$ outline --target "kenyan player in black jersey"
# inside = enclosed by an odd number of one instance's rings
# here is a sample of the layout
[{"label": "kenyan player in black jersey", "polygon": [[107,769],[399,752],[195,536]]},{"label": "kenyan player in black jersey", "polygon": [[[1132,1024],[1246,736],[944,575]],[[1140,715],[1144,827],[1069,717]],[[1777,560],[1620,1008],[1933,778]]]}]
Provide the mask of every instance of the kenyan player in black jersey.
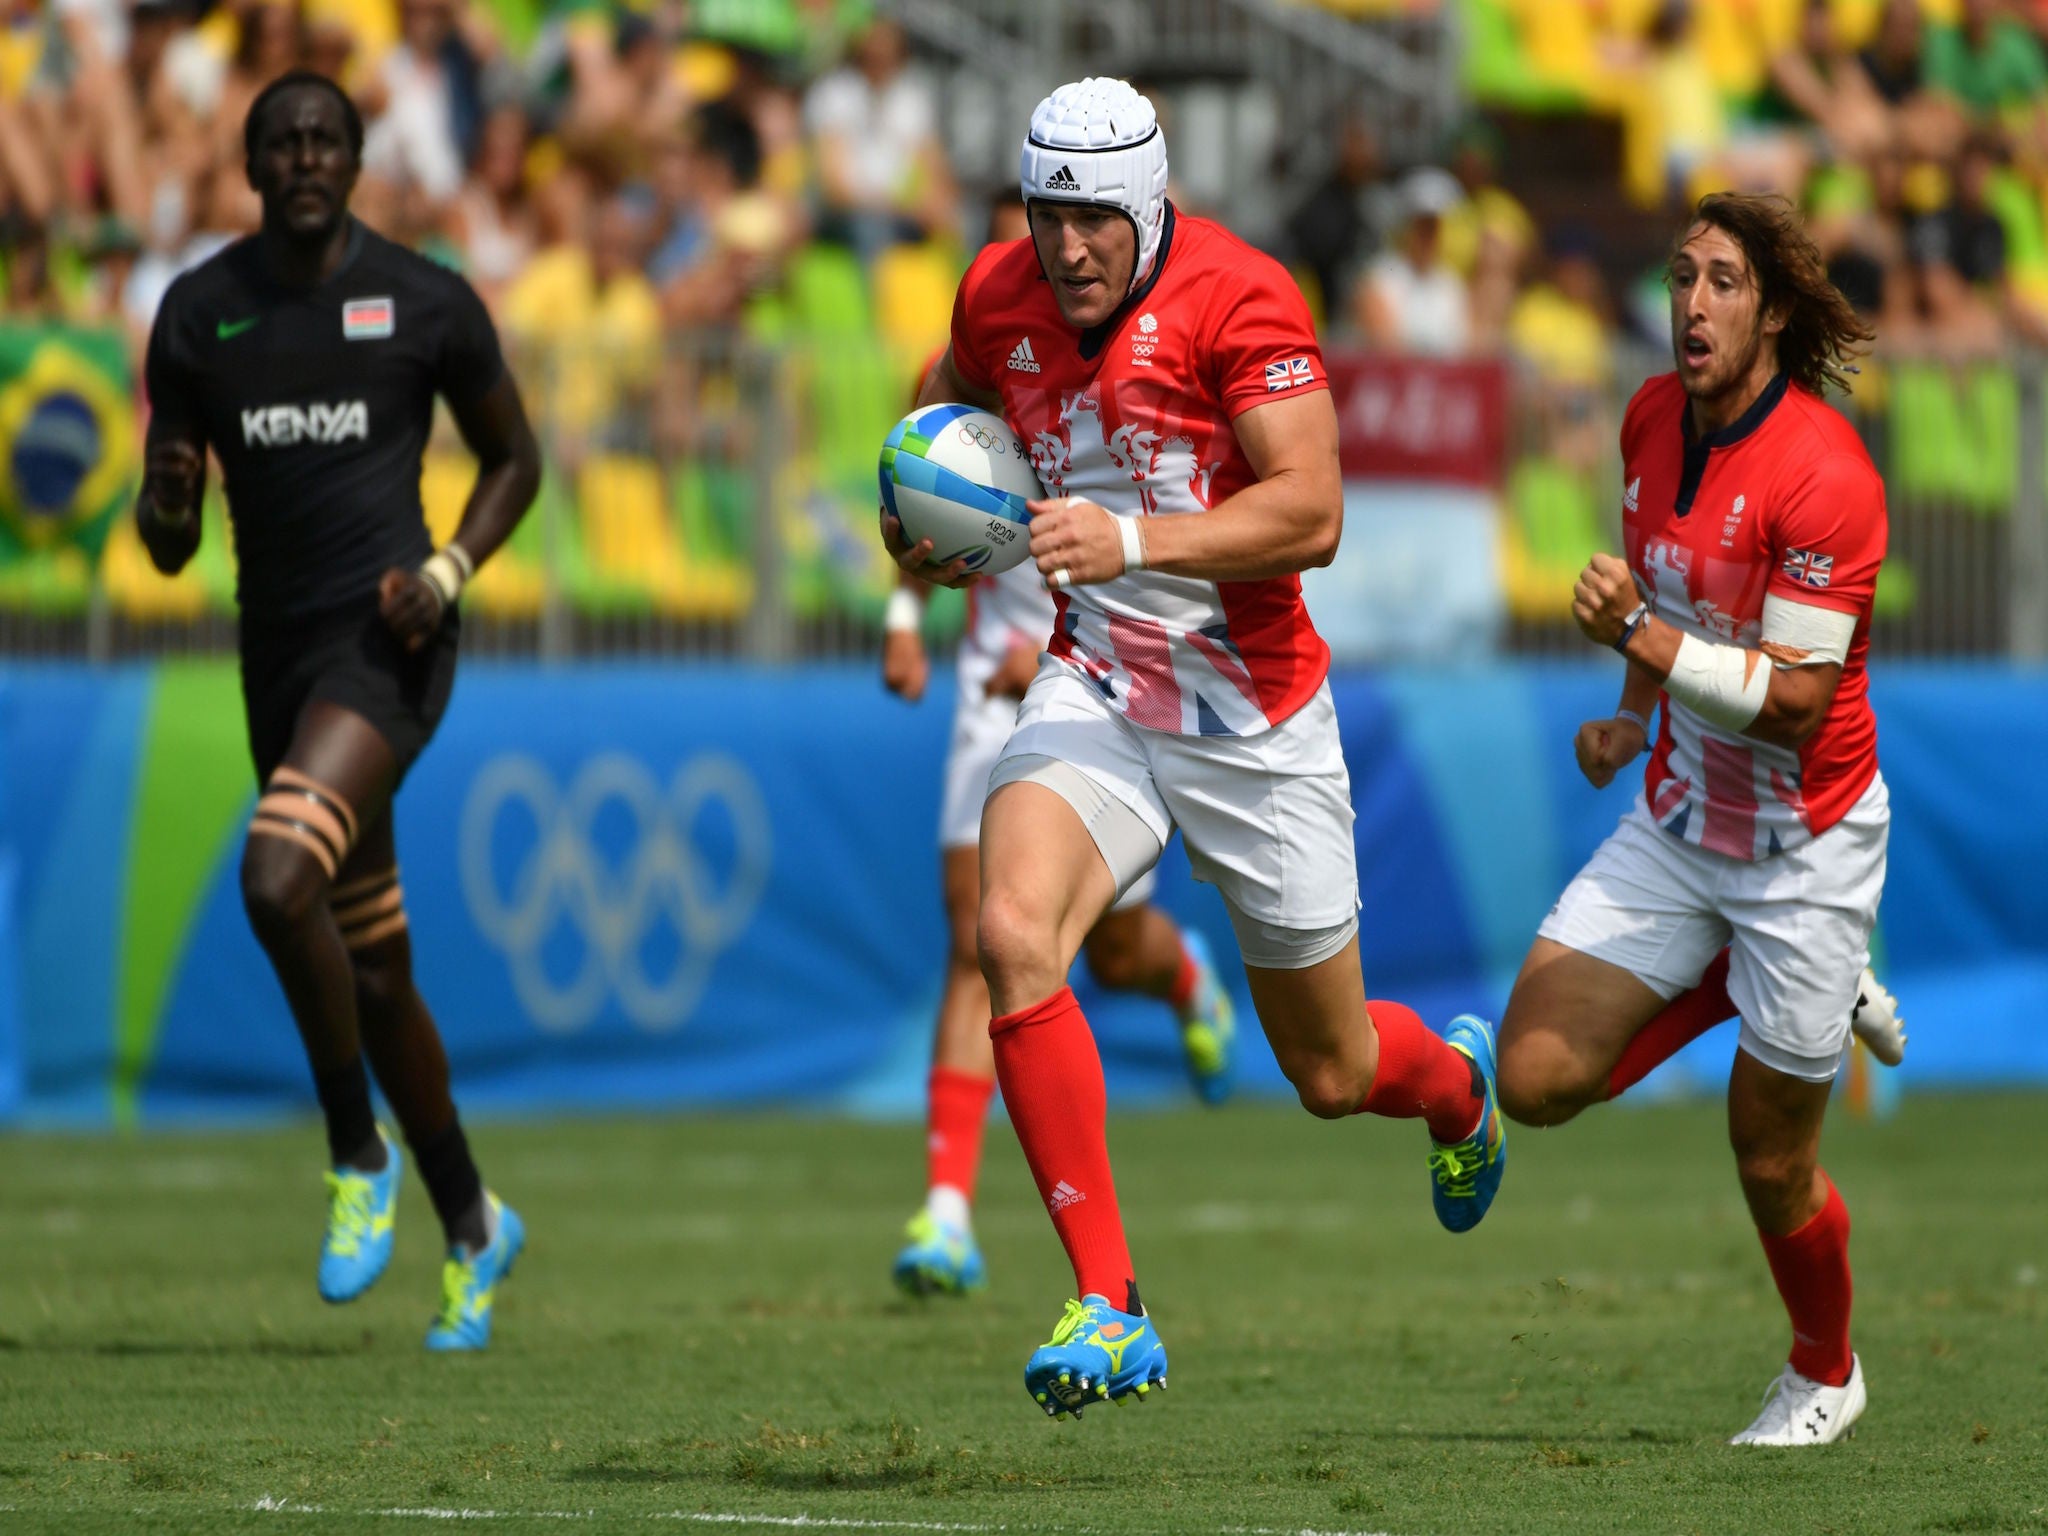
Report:
[{"label": "kenyan player in black jersey", "polygon": [[[304,1043],[327,1125],[333,1165],[319,1288],[328,1301],[353,1300],[380,1276],[390,1256],[400,1158],[373,1118],[365,1056],[393,1109],[448,1236],[442,1305],[425,1341],[431,1349],[478,1349],[488,1342],[495,1289],[524,1242],[520,1219],[484,1187],[456,1115],[443,1043],[414,983],[390,808],[397,786],[436,728],[454,682],[461,587],[523,517],[539,486],[540,455],[484,306],[461,278],[375,235],[347,212],[361,157],[362,121],[344,92],[324,77],[294,73],[274,82],[253,103],[244,128],[249,183],[262,200],[262,228],[173,283],[152,330],[146,373],[151,409],[138,528],[157,568],[175,573],[197,550],[207,450],[221,463],[238,556],[242,678],[259,795],[240,877],[250,924],[274,966]],[[437,393],[479,462],[479,474],[452,542],[433,551],[418,488]]]}]

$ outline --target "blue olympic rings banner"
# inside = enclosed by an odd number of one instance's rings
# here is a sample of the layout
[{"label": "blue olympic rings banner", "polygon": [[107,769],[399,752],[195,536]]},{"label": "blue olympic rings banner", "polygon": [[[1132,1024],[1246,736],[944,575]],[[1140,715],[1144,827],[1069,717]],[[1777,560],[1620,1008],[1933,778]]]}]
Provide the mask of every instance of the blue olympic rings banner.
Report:
[{"label": "blue olympic rings banner", "polygon": [[[943,682],[915,709],[884,696],[870,667],[798,669],[466,664],[445,725],[400,795],[397,834],[420,983],[446,1034],[463,1103],[479,1110],[781,1103],[897,1114],[920,1103],[944,943],[933,832],[952,700]],[[240,907],[236,867],[253,792],[233,667],[212,663],[104,669],[20,665],[0,668],[0,1119],[88,1124],[287,1111],[312,1103],[294,1029]],[[1373,992],[1411,1001],[1436,1022],[1465,1007],[1497,1011],[1536,925],[1567,879],[1628,805],[1628,790],[1590,791],[1572,767],[1575,726],[1613,705],[1613,667],[1502,667],[1339,676],[1334,685],[1358,814],[1364,967]],[[1874,689],[1895,820],[1877,956],[1912,1026],[1907,1073],[1919,1082],[2048,1079],[2048,1037],[2034,1021],[2048,982],[2047,673],[1987,667],[1883,668]],[[1081,981],[1114,1092],[1125,1102],[1180,1092],[1178,1040],[1157,1004],[1096,995]],[[1228,921],[1175,847],[1164,858],[1159,901],[1234,958]],[[1672,1080],[1708,1084],[1725,1075],[1732,1031],[1705,1038],[1674,1065]],[[1253,1087],[1283,1092],[1231,958]]]}]

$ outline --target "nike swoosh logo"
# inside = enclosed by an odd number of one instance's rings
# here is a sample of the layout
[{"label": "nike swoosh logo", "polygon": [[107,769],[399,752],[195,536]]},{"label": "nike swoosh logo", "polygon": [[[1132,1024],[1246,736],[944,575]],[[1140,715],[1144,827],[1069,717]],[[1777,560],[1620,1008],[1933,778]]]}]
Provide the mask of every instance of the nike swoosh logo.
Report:
[{"label": "nike swoosh logo", "polygon": [[260,317],[252,317],[244,320],[234,322],[222,321],[217,323],[216,338],[222,340],[230,339],[247,331],[258,323]]}]

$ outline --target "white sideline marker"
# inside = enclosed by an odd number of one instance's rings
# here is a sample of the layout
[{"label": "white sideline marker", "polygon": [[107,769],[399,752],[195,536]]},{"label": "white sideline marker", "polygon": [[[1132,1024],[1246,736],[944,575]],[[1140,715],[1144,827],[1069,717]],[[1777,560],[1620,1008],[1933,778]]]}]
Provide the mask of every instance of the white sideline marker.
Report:
[{"label": "white sideline marker", "polygon": [[[355,1517],[447,1521],[548,1520],[641,1520],[722,1526],[814,1530],[882,1530],[948,1533],[998,1533],[1010,1530],[1008,1525],[857,1518],[800,1514],[789,1516],[745,1512],[659,1511],[640,1514],[593,1510],[505,1510],[431,1507],[393,1507],[350,1511]],[[1214,1528],[1214,1536],[1390,1536],[1385,1532],[1294,1527],[1284,1528],[1231,1526]],[[343,1512],[328,1507],[264,1495],[250,1507],[253,1511],[313,1515]],[[1068,1536],[1090,1536],[1095,1528],[1084,1526],[1034,1526],[1032,1530],[1064,1532]]]}]

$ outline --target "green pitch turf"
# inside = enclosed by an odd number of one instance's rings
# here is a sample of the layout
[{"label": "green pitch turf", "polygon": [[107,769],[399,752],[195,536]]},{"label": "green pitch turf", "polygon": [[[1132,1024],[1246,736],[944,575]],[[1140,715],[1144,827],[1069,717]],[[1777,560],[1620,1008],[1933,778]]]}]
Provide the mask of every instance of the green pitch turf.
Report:
[{"label": "green pitch turf", "polygon": [[1852,1444],[1792,1454],[1727,1449],[1783,1359],[1788,1335],[1710,1106],[1607,1111],[1552,1133],[1515,1132],[1504,1195],[1482,1230],[1454,1240],[1430,1220],[1418,1126],[1320,1122],[1271,1106],[1116,1118],[1111,1135],[1145,1293],[1172,1354],[1167,1396],[1055,1425],[1025,1399],[1020,1369],[1055,1321],[1070,1281],[1007,1128],[992,1126],[982,1225],[994,1285],[980,1301],[909,1304],[890,1293],[886,1272],[922,1173],[917,1129],[770,1117],[480,1126],[474,1137],[493,1183],[526,1214],[531,1244],[501,1303],[496,1344],[481,1358],[428,1358],[419,1341],[437,1292],[438,1238],[423,1190],[408,1182],[393,1270],[353,1307],[323,1307],[312,1285],[321,1196],[317,1131],[131,1139],[0,1138],[0,1530],[404,1531],[465,1510],[494,1529],[676,1528],[1107,1532],[2048,1532],[2048,1162],[2038,1150],[2046,1099],[1911,1097],[1892,1123],[1834,1123],[1826,1158],[1851,1204],[1869,1413]]}]

